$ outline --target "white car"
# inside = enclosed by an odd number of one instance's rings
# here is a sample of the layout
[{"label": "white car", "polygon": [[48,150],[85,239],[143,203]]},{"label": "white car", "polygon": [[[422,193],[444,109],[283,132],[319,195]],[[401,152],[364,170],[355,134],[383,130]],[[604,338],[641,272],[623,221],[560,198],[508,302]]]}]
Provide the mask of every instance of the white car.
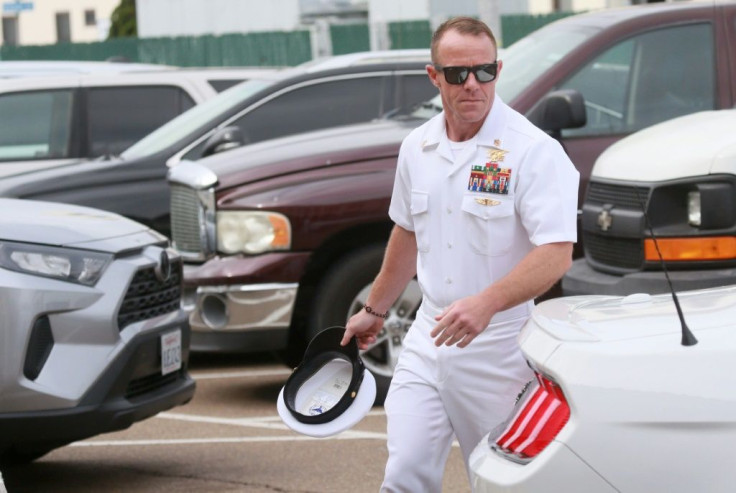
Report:
[{"label": "white car", "polygon": [[274,68],[250,68],[176,69],[163,67],[159,70],[149,69],[116,73],[112,70],[104,72],[0,79],[0,177],[53,167],[80,160],[116,155],[158,127],[196,105],[212,98],[221,91],[245,80],[273,72]]},{"label": "white car", "polygon": [[671,294],[633,294],[625,297],[588,295],[555,299],[538,304],[519,338],[523,353],[537,377],[524,388],[508,421],[490,432],[478,445],[469,458],[475,492],[672,492],[731,492],[736,481],[732,450],[736,435],[736,286],[677,293],[684,320],[697,341],[694,345],[683,345],[683,329]]}]

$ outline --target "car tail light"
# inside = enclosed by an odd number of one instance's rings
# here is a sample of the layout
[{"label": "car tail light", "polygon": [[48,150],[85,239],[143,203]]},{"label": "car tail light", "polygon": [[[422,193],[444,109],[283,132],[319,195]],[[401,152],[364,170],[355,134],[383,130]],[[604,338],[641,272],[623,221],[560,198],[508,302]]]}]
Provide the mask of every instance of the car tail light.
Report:
[{"label": "car tail light", "polygon": [[504,426],[499,428],[500,432],[495,440],[491,437],[491,447],[512,460],[523,463],[527,462],[539,454],[558,434],[568,421],[570,414],[570,409],[560,386],[540,373],[536,373],[536,380],[531,381],[522,392],[508,422]]}]

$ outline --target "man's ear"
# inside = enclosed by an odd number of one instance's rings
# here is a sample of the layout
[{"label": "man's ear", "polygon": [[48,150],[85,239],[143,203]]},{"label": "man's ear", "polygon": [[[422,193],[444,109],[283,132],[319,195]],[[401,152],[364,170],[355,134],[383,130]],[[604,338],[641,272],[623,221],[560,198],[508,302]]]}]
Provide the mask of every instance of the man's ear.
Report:
[{"label": "man's ear", "polygon": [[426,70],[428,74],[430,81],[433,85],[439,89],[440,86],[438,80],[437,82],[438,73],[434,66],[432,64],[428,64],[427,66],[426,64]]}]

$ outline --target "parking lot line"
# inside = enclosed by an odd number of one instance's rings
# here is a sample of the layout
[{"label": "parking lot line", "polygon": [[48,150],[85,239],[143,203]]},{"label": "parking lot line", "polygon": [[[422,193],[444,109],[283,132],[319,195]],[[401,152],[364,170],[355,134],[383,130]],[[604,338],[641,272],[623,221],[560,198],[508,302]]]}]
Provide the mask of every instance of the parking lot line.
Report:
[{"label": "parking lot line", "polygon": [[209,372],[189,372],[191,377],[197,380],[199,380],[233,378],[245,378],[271,376],[287,376],[291,374],[291,370],[284,368],[286,369],[254,370],[227,372],[217,372],[213,373]]}]

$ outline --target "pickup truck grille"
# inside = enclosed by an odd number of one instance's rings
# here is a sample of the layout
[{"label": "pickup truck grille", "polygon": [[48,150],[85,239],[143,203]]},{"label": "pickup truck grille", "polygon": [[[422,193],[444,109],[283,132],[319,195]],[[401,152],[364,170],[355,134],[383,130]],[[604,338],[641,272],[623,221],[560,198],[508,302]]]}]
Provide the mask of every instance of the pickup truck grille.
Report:
[{"label": "pickup truck grille", "polygon": [[127,326],[136,322],[175,311],[179,308],[181,298],[182,264],[180,260],[172,260],[170,276],[165,280],[159,280],[153,267],[142,269],[136,273],[127,291],[117,316],[119,330],[123,330]]},{"label": "pickup truck grille", "polygon": [[172,240],[174,248],[186,259],[204,259],[208,253],[207,229],[205,222],[208,212],[202,200],[202,194],[210,193],[196,190],[184,185],[172,183],[170,187],[171,193],[171,205],[170,209]]},{"label": "pickup truck grille", "polygon": [[[609,267],[615,270],[623,269],[628,270],[640,270],[644,263],[643,238],[623,238],[608,234],[603,235],[593,231],[583,231],[583,244],[586,256],[599,267]],[[586,198],[586,203],[602,206],[607,205],[618,210],[624,209],[638,212],[642,212],[642,205],[647,206],[651,191],[650,186],[632,185],[618,185],[591,181]]]}]

